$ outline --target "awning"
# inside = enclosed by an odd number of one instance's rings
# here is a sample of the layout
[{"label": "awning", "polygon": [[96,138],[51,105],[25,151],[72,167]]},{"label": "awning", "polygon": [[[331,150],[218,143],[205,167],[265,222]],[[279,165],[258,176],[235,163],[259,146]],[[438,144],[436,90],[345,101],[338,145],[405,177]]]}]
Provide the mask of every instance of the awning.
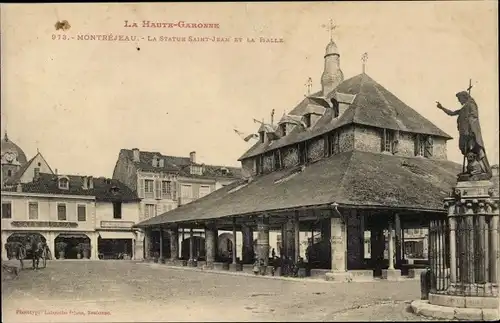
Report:
[{"label": "awning", "polygon": [[102,231],[98,233],[102,239],[135,239],[135,236],[133,232],[129,232],[123,231],[125,232],[117,231]]},{"label": "awning", "polygon": [[61,233],[56,237],[59,238],[85,238],[83,239],[89,238],[86,234],[82,233]]}]

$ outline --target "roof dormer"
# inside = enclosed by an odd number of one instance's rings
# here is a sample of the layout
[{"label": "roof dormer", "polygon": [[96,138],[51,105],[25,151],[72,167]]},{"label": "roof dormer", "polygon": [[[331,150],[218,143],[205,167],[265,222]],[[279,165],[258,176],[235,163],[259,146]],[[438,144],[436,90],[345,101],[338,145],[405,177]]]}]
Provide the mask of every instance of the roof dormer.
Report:
[{"label": "roof dormer", "polygon": [[58,182],[58,188],[62,190],[69,190],[69,182],[70,182],[68,177],[66,176],[59,176],[57,180]]},{"label": "roof dormer", "polygon": [[262,123],[258,131],[259,135],[260,143],[264,143],[279,139],[280,137],[277,133],[277,126],[272,125],[268,124]]}]

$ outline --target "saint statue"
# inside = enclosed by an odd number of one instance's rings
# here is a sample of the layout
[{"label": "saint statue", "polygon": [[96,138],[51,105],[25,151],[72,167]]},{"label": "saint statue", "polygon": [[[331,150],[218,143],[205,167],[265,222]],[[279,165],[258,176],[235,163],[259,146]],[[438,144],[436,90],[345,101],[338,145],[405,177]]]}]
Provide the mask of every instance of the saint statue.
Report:
[{"label": "saint statue", "polygon": [[[459,133],[459,148],[464,157],[464,172],[457,177],[459,181],[469,180],[473,181],[480,180],[489,180],[492,176],[492,171],[487,159],[482,138],[478,114],[478,107],[475,101],[467,91],[461,91],[455,95],[462,106],[459,110],[453,111],[446,109],[437,101],[437,107],[450,116],[458,115],[457,122],[457,126]],[[467,166],[465,166],[465,160],[467,160]]]}]

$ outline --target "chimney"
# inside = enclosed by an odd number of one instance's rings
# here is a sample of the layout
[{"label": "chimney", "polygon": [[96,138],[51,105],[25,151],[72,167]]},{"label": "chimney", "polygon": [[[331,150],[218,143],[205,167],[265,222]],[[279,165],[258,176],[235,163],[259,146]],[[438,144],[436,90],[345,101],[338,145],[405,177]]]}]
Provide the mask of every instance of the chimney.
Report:
[{"label": "chimney", "polygon": [[91,176],[89,176],[88,179],[88,189],[93,189],[94,187],[93,177]]},{"label": "chimney", "polygon": [[22,192],[22,187],[21,183],[18,183],[16,189],[17,192]]},{"label": "chimney", "polygon": [[83,184],[82,188],[85,190],[89,189],[88,188],[88,178],[87,176],[83,176],[82,178],[83,182]]},{"label": "chimney", "polygon": [[138,148],[134,148],[132,149],[133,155],[133,161],[135,162],[139,162],[140,160],[140,152]]},{"label": "chimney", "polygon": [[190,162],[192,163],[196,163],[196,153],[197,152],[193,151],[191,152],[190,153]]}]

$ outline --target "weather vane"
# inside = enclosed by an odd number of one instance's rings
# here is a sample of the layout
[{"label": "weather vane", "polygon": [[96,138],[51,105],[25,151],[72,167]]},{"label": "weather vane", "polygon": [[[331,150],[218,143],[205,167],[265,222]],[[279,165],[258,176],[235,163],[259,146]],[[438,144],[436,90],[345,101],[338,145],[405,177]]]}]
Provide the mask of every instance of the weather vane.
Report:
[{"label": "weather vane", "polygon": [[330,31],[330,41],[333,41],[333,32],[337,27],[334,23],[332,19],[330,19],[329,24],[330,25],[327,25],[323,24],[322,27],[325,28]]},{"label": "weather vane", "polygon": [[363,74],[365,73],[366,61],[367,63],[368,55],[366,51],[362,56],[361,61],[362,59],[363,64],[362,62],[362,68]]},{"label": "weather vane", "polygon": [[468,86],[467,90],[469,94],[470,95],[472,87],[473,87],[471,78],[469,81],[469,88]]}]

